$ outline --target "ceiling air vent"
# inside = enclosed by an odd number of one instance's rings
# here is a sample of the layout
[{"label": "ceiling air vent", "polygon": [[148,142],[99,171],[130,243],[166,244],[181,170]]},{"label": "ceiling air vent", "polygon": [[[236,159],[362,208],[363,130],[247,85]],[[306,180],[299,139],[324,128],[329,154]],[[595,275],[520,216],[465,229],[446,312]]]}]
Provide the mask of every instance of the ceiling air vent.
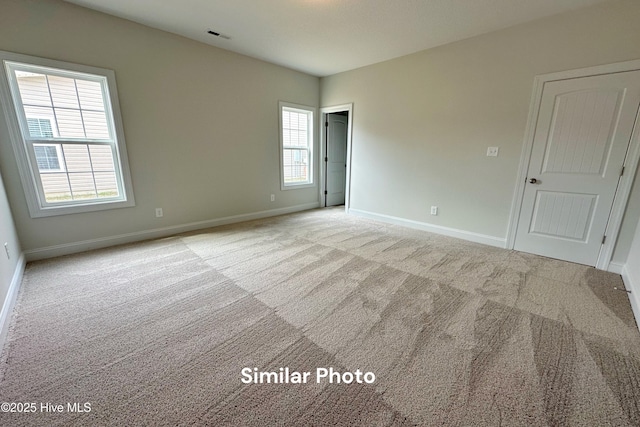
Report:
[{"label": "ceiling air vent", "polygon": [[230,40],[231,38],[231,37],[224,34],[219,33],[212,30],[208,30],[207,33],[214,36],[227,40]]}]

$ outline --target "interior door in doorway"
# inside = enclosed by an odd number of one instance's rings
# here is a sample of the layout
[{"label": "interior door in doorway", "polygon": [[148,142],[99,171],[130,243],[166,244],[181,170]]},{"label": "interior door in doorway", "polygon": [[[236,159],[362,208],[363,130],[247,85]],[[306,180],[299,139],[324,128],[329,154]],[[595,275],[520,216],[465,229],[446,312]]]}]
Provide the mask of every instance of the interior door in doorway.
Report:
[{"label": "interior door in doorway", "polygon": [[640,105],[640,71],[626,72],[546,82],[543,88],[520,215],[517,228],[514,249],[559,259],[595,266],[600,252],[626,155]]},{"label": "interior door in doorway", "polygon": [[346,173],[347,143],[348,116],[340,113],[331,113],[326,116],[327,124],[326,135],[327,139],[326,144],[326,159],[325,163],[326,167],[326,195],[325,206],[332,206],[343,205],[345,201]]}]

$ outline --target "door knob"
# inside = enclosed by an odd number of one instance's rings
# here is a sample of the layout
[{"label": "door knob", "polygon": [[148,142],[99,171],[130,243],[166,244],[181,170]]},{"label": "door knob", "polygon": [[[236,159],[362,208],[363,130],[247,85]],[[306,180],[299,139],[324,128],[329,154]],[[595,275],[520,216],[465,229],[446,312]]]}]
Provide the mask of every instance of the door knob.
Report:
[{"label": "door knob", "polygon": [[529,181],[529,183],[534,184],[538,183],[537,182],[537,179],[535,178],[531,178]]}]

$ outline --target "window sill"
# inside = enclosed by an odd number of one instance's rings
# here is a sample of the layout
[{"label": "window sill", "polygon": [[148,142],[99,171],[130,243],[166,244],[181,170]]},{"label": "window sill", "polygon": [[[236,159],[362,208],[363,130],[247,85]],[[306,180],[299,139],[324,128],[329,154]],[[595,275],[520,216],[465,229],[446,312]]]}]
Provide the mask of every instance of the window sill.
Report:
[{"label": "window sill", "polygon": [[135,200],[125,200],[123,201],[115,201],[95,202],[84,204],[60,206],[58,207],[53,206],[43,207],[29,207],[30,214],[31,218],[37,218],[57,216],[82,213],[94,212],[108,210],[131,207],[135,206]]},{"label": "window sill", "polygon": [[281,191],[300,189],[317,187],[315,183],[305,183],[303,184],[286,184],[288,185],[281,184]]}]

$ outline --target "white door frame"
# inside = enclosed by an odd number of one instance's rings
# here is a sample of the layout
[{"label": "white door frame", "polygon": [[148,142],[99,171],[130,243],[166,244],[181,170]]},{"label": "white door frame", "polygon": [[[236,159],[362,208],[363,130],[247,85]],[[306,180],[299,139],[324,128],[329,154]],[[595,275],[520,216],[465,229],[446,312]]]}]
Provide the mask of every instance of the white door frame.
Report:
[{"label": "white door frame", "polygon": [[[525,186],[532,149],[535,131],[544,84],[548,82],[576,78],[640,70],[640,60],[630,61],[586,68],[541,75],[535,77],[528,119],[520,161],[517,182],[513,198],[507,234],[507,249],[513,249],[515,245],[516,232],[524,195]],[[622,222],[624,213],[640,158],[640,113],[637,117],[624,163],[625,171],[618,185],[605,234],[607,238],[602,247],[595,267],[604,270],[608,270]]]},{"label": "white door frame", "polygon": [[345,198],[345,212],[349,213],[350,204],[351,170],[352,148],[352,134],[353,112],[353,103],[339,105],[320,108],[320,154],[319,158],[320,162],[320,171],[319,200],[322,207],[324,207],[324,199],[326,188],[326,182],[325,177],[326,169],[324,160],[326,155],[325,145],[326,133],[326,128],[325,123],[327,118],[327,114],[348,111],[347,136],[347,148]]}]

